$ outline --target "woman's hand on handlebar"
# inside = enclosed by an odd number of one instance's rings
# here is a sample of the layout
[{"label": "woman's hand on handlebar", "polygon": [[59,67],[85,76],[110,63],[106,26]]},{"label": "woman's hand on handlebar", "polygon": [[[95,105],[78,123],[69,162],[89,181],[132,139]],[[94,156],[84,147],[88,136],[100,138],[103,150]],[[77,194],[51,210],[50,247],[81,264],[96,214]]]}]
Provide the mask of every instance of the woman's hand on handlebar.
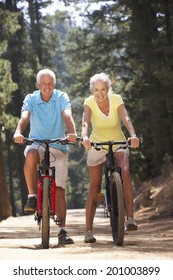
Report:
[{"label": "woman's hand on handlebar", "polygon": [[90,139],[86,136],[84,136],[82,140],[82,145],[84,146],[86,150],[90,150],[91,148],[91,143]]},{"label": "woman's hand on handlebar", "polygon": [[130,147],[136,149],[134,148],[138,148],[140,143],[139,138],[137,136],[133,136],[128,138],[128,142],[130,143]]},{"label": "woman's hand on handlebar", "polygon": [[15,133],[13,137],[13,141],[18,144],[24,144],[24,136],[23,135],[19,133]]}]

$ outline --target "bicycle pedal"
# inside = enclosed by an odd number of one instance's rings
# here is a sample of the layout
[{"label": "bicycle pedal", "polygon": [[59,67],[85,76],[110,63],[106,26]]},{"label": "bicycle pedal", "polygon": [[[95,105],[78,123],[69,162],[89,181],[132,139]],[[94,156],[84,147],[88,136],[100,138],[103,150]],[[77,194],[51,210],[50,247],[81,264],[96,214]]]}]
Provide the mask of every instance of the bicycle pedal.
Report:
[{"label": "bicycle pedal", "polygon": [[64,221],[64,218],[57,218],[53,220],[55,221],[55,222],[58,226],[62,226]]},{"label": "bicycle pedal", "polygon": [[96,193],[94,197],[94,201],[97,202],[104,202],[105,200],[105,195],[104,194],[100,192],[101,193]]},{"label": "bicycle pedal", "polygon": [[105,209],[104,212],[104,217],[108,217],[106,218],[110,217],[108,209]]},{"label": "bicycle pedal", "polygon": [[39,216],[37,210],[34,214],[34,220],[39,222],[41,219],[40,214]]}]

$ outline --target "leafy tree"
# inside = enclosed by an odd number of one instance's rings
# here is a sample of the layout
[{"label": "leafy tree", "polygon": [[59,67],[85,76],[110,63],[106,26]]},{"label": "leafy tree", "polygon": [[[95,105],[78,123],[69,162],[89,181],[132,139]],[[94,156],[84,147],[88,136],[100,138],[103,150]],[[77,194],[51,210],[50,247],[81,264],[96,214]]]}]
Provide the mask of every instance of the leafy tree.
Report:
[{"label": "leafy tree", "polygon": [[[140,127],[145,139],[143,151],[145,157],[146,177],[159,175],[163,161],[163,159],[165,154],[172,154],[173,150],[172,133],[172,110],[170,106],[172,107],[171,94],[172,80],[173,76],[172,71],[172,30],[170,27],[172,23],[171,8],[171,1],[135,1],[135,3],[131,1],[127,1],[127,7],[131,9],[130,28],[130,38],[127,51],[129,64],[133,74],[131,77],[133,81],[129,91],[130,92],[131,108],[134,112],[136,122]],[[163,134],[159,134],[161,130]]]},{"label": "leafy tree", "polygon": [[[103,71],[110,75],[114,92],[122,95],[135,127],[138,134],[143,134],[144,142],[139,151],[132,152],[131,163],[133,177],[145,180],[157,175],[162,171],[166,156],[170,156],[169,161],[173,161],[172,157],[173,149],[173,129],[172,70],[173,61],[172,48],[173,23],[172,0],[146,1],[138,0],[94,1],[90,0],[80,1],[62,0],[66,6],[71,5],[77,9],[81,8],[80,14],[83,19],[81,26],[77,24],[76,20],[70,13],[57,11],[54,15],[47,15],[43,17],[41,13],[41,8],[49,5],[52,1],[33,1],[4,1],[3,10],[10,14],[14,31],[5,36],[6,41],[2,40],[0,47],[3,51],[3,59],[9,60],[11,64],[12,79],[18,86],[13,92],[11,100],[6,103],[6,114],[11,114],[18,117],[23,99],[25,95],[35,89],[35,73],[42,67],[51,67],[57,74],[57,87],[67,92],[71,98],[73,112],[78,134],[80,134],[84,98],[89,95],[89,79],[95,73]],[[85,204],[86,190],[89,182],[87,172],[85,152],[83,148],[72,146],[70,152],[69,178],[67,187],[69,207],[80,207]],[[12,145],[10,151],[17,162],[13,172],[13,176],[16,188],[20,181],[22,196],[26,188],[22,173],[23,161],[22,163],[23,148]],[[28,3],[27,17],[18,3]],[[3,139],[5,143],[5,155],[9,154],[7,140]],[[91,9],[93,3],[98,3],[95,9]],[[0,27],[5,23],[0,17]],[[25,202],[25,194],[21,201]],[[17,22],[15,17],[18,13]],[[0,33],[4,32],[2,27]]]},{"label": "leafy tree", "polygon": [[[83,27],[77,29],[72,29],[69,35],[69,39],[72,43],[68,45],[67,50],[70,58],[69,62],[76,70],[77,83],[73,88],[78,91],[82,91],[83,95],[88,95],[88,83],[89,79],[94,73],[104,71],[109,74],[113,82],[114,91],[122,94],[127,107],[133,121],[135,127],[138,133],[142,133],[144,137],[144,143],[140,150],[141,152],[135,155],[134,160],[132,160],[132,167],[139,175],[142,180],[158,175],[160,172],[165,153],[172,154],[173,145],[172,140],[172,101],[171,97],[172,79],[172,16],[172,1],[139,1],[97,1],[101,4],[99,9],[85,13],[85,21]],[[65,1],[68,5],[72,1]],[[89,5],[93,1],[86,1]]]},{"label": "leafy tree", "polygon": [[[73,84],[75,87],[76,80],[75,73],[73,68],[68,62],[68,57],[66,49],[66,45],[68,38],[68,34],[71,29],[74,28],[74,23],[70,20],[67,12],[63,12],[57,11],[54,16],[47,16],[46,19],[47,23],[46,27],[44,31],[45,36],[50,43],[51,41],[54,48],[54,54],[52,51],[52,58],[55,63],[55,67],[57,74],[57,88],[63,91],[67,92],[71,100],[73,116],[74,118],[78,134],[80,136],[81,119],[82,115],[81,97],[73,90]],[[69,208],[80,208],[83,204],[86,196],[84,195],[83,172],[79,171],[80,166],[79,161],[83,160],[84,149],[78,147],[78,144],[70,145],[69,156],[69,176],[67,184],[67,199]],[[78,196],[80,193],[80,201]]]},{"label": "leafy tree", "polygon": [[6,219],[11,215],[11,211],[9,201],[8,188],[6,178],[6,171],[4,163],[3,144],[2,139],[3,141],[2,134],[2,128],[4,124],[8,127],[11,127],[15,125],[16,119],[12,117],[12,115],[7,113],[6,110],[7,106],[11,99],[11,94],[13,90],[15,90],[17,85],[12,81],[11,74],[11,65],[9,61],[5,58],[5,54],[7,50],[7,45],[8,37],[17,30],[18,26],[17,24],[15,25],[17,14],[13,14],[4,10],[4,5],[0,5],[0,36],[1,40],[0,47],[0,119],[1,125],[0,130],[1,134],[0,135],[0,181],[1,179],[0,190],[1,194],[0,199],[0,220]]},{"label": "leafy tree", "polygon": [[[43,27],[41,20],[40,9],[52,1],[27,1],[29,6],[28,11],[29,18],[25,17],[27,15],[22,13],[22,7],[18,8],[17,3],[22,1],[7,1],[5,7],[5,12],[11,11],[11,15],[17,14],[17,22],[13,25],[17,27],[16,32],[11,33],[8,39],[8,47],[5,56],[11,63],[12,80],[19,86],[12,92],[12,98],[8,104],[6,112],[12,112],[14,116],[19,117],[23,100],[26,94],[35,90],[35,76],[38,70],[46,65],[46,67],[50,66],[52,62],[49,55],[47,55],[43,42],[45,40],[41,31]],[[16,197],[15,198],[17,206],[17,211],[22,213],[22,210],[26,202],[27,196],[27,189],[23,171],[24,159],[23,152],[24,148],[16,145],[12,145],[11,138],[7,137],[6,141],[7,156],[6,160],[12,164],[7,166],[11,167],[14,171],[9,172],[9,178],[13,177],[13,183],[15,190]],[[13,129],[9,132],[12,136],[14,132],[14,126]],[[9,157],[13,157],[14,161],[10,161]],[[29,127],[25,131],[26,136],[27,135]],[[19,201],[21,197],[21,206]],[[10,150],[7,149],[10,145]]]}]

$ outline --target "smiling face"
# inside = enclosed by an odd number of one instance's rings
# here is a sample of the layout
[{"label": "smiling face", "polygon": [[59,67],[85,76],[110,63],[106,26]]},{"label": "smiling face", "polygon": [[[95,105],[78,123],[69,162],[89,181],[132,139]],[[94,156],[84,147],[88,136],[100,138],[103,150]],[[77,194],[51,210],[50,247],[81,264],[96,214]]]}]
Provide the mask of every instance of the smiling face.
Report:
[{"label": "smiling face", "polygon": [[97,103],[99,104],[103,103],[107,100],[108,96],[109,89],[107,85],[104,81],[100,80],[99,80],[95,82],[92,89],[92,92],[95,98]]},{"label": "smiling face", "polygon": [[42,98],[44,101],[48,101],[51,98],[52,94],[53,91],[55,86],[53,78],[49,75],[46,74],[41,76],[39,84],[37,84],[37,86],[39,89],[41,93],[42,97]]}]

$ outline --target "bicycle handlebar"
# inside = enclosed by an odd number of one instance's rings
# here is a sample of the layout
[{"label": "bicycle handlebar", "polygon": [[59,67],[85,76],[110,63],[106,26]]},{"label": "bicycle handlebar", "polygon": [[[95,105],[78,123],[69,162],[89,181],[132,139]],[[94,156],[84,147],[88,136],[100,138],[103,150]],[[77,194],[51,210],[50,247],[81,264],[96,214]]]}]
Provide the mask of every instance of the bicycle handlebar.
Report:
[{"label": "bicycle handlebar", "polygon": [[[111,141],[95,142],[91,142],[91,146],[92,146],[96,149],[101,149],[103,145],[104,146],[108,146],[119,145],[118,149],[121,148],[123,149],[124,147],[124,149],[128,147],[131,147],[130,140],[125,140],[127,141]],[[139,138],[138,136],[140,144],[143,143],[143,138],[141,135]]]},{"label": "bicycle handlebar", "polygon": [[[74,142],[69,142],[68,138],[67,137],[63,138],[47,139],[42,139],[30,138],[24,137],[24,141],[26,145],[30,145],[34,142],[49,144],[54,143],[58,143],[64,145],[68,144],[72,144],[76,142],[81,142],[84,140],[80,137],[76,137],[76,141]],[[100,146],[107,145],[107,146],[111,145],[111,146],[115,145],[119,145],[122,147],[120,148],[125,148],[130,147],[130,141],[126,140],[128,141],[111,141],[95,142],[91,142],[91,146],[98,148]],[[143,137],[141,136],[137,138],[139,138],[140,144],[143,143]]]},{"label": "bicycle handlebar", "polygon": [[127,148],[129,145],[128,141],[107,141],[103,142],[91,142],[91,146],[92,146],[96,149],[101,149],[103,145],[104,146],[108,146],[119,145],[119,148]]},{"label": "bicycle handlebar", "polygon": [[[46,139],[40,139],[30,138],[24,137],[24,141],[26,145],[30,145],[34,142],[42,143],[46,144],[57,143],[64,145],[69,144],[75,143],[73,142],[69,142],[68,138],[67,137],[65,138]],[[76,141],[74,142],[79,141],[82,139],[80,137],[76,137]]]}]

